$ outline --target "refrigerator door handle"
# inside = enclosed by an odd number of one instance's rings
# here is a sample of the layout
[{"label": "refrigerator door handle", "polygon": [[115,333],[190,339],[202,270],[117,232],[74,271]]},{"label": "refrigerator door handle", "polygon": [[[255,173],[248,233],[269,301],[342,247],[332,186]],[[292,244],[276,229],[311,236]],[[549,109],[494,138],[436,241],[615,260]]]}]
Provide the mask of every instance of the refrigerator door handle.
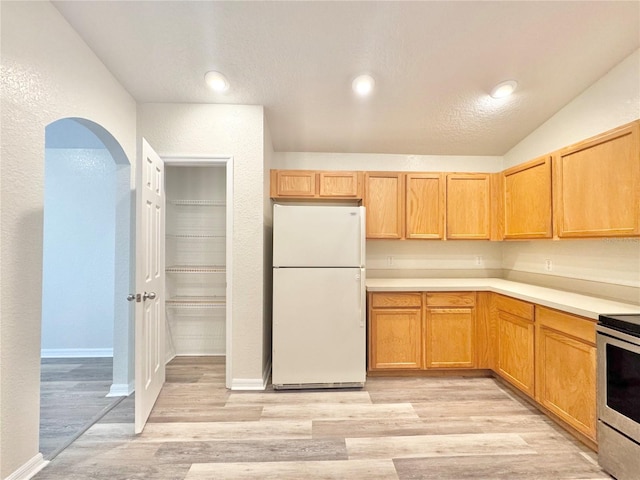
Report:
[{"label": "refrigerator door handle", "polygon": [[361,254],[360,263],[360,267],[365,267],[366,261],[366,253],[365,255],[366,247],[366,210],[364,206],[360,206],[360,256]]},{"label": "refrigerator door handle", "polygon": [[356,274],[356,281],[360,281],[360,289],[359,308],[360,312],[359,321],[359,326],[364,329],[365,325],[365,321],[366,315],[365,311],[366,301],[366,290],[364,269],[361,269],[360,273]]}]

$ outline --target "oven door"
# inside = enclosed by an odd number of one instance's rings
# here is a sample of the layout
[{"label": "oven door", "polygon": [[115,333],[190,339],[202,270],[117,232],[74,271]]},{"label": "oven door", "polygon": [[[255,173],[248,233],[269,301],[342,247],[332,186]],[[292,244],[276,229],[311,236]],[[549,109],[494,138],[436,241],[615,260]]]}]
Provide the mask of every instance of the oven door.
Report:
[{"label": "oven door", "polygon": [[598,407],[598,418],[603,422],[639,443],[640,443],[640,339],[636,337],[599,325],[597,329]]}]

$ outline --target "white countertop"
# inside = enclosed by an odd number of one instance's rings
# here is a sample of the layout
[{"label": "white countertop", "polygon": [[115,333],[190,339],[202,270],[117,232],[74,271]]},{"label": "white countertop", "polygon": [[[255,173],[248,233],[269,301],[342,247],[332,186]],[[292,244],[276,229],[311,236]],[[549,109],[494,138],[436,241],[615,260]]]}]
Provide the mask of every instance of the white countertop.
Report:
[{"label": "white countertop", "polygon": [[400,291],[406,292],[415,291],[490,291],[592,319],[597,319],[599,314],[629,313],[640,314],[640,306],[607,300],[574,293],[505,280],[496,278],[374,278],[366,280],[366,287],[369,292]]}]

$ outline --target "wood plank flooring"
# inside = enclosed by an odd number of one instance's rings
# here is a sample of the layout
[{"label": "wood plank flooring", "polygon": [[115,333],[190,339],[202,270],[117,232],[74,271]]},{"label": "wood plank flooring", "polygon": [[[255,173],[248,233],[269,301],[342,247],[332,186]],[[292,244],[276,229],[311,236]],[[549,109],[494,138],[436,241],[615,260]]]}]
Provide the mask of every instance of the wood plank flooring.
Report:
[{"label": "wood plank flooring", "polygon": [[91,424],[120,400],[116,397],[106,398],[112,383],[112,358],[47,358],[41,360],[41,391],[40,414],[40,451],[47,459],[55,456],[57,452],[65,447]]},{"label": "wood plank flooring", "polygon": [[133,398],[127,398],[56,458],[34,478],[38,480],[94,480],[313,479],[434,479],[444,480],[610,479],[597,465],[596,455],[571,437],[534,408],[512,395],[492,378],[369,378],[364,390],[273,392],[230,392],[224,388],[224,362],[214,357],[188,358],[175,358],[167,367],[167,380],[144,432],[136,437],[133,433]]}]

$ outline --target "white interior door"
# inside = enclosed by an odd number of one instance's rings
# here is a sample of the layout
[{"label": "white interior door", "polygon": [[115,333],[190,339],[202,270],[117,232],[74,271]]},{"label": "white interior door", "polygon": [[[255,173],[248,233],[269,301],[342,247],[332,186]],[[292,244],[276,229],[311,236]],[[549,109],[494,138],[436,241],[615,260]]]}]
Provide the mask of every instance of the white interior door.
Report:
[{"label": "white interior door", "polygon": [[164,163],[143,138],[141,154],[138,159],[136,177],[137,218],[136,223],[136,282],[135,347],[135,433],[141,433],[165,381],[165,321],[164,298],[165,274],[165,205],[164,182]]}]

